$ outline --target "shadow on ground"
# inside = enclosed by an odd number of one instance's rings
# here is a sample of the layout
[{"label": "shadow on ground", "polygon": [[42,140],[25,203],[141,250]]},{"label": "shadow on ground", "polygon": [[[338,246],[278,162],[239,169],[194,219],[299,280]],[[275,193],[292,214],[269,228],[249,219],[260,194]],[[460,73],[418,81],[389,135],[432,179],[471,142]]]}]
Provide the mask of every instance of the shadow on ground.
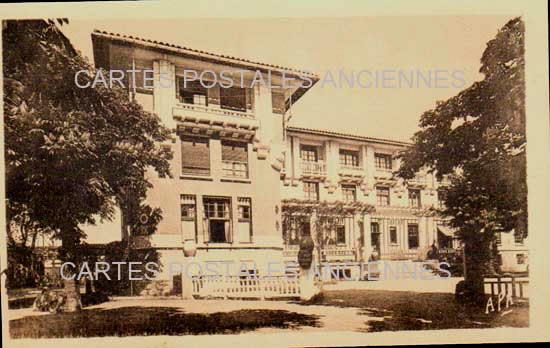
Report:
[{"label": "shadow on ground", "polygon": [[375,317],[375,320],[366,321],[366,327],[359,331],[366,332],[413,330],[453,329],[477,328],[512,327],[528,327],[529,309],[528,303],[516,303],[508,309],[504,309],[500,312],[485,314],[485,307],[475,307],[457,303],[454,294],[440,293],[420,293],[401,291],[360,290],[342,290],[340,291],[326,291],[309,301],[300,304],[307,305],[327,305],[339,307],[356,307],[360,309],[358,314]]},{"label": "shadow on ground", "polygon": [[65,313],[37,316],[32,316],[10,321],[10,334],[12,338],[51,338],[74,337],[123,336],[168,335],[232,334],[264,328],[298,329],[303,326],[320,327],[319,317],[282,310],[241,310],[208,314],[196,313],[187,313],[174,307],[135,307],[110,309],[87,309],[74,313]]}]

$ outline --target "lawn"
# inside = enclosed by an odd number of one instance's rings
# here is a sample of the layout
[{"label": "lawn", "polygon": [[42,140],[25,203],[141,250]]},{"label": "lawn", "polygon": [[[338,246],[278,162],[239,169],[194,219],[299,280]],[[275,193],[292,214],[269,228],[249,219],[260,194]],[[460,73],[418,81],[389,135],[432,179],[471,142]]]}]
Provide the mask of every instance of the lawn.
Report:
[{"label": "lawn", "polygon": [[442,293],[418,293],[402,291],[360,290],[342,290],[340,291],[325,291],[319,296],[304,304],[326,305],[342,307],[356,307],[361,308],[361,314],[378,317],[381,320],[370,320],[366,322],[365,332],[412,330],[483,328],[506,327],[529,327],[529,307],[527,302],[516,303],[507,309],[503,308],[501,312],[485,313],[485,307],[473,307],[460,304],[455,299],[454,294]]},{"label": "lawn", "polygon": [[267,327],[289,329],[297,329],[303,326],[310,326],[315,327],[319,325],[318,316],[295,313],[283,310],[240,310],[208,314],[188,313],[173,307],[123,307],[114,309],[86,309],[79,312],[52,314],[37,316],[32,316],[10,321],[10,334],[12,338],[53,338],[76,337],[119,336],[154,335],[167,335],[232,334]]}]

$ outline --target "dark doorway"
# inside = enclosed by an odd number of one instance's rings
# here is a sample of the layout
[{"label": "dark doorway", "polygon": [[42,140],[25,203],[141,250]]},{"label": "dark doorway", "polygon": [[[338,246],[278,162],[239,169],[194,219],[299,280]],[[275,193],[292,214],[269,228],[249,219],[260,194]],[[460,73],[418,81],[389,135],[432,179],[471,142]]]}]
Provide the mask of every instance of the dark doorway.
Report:
[{"label": "dark doorway", "polygon": [[210,232],[211,242],[214,243],[226,243],[227,241],[226,236],[226,232],[225,228],[226,222],[223,220],[211,220],[210,223]]}]

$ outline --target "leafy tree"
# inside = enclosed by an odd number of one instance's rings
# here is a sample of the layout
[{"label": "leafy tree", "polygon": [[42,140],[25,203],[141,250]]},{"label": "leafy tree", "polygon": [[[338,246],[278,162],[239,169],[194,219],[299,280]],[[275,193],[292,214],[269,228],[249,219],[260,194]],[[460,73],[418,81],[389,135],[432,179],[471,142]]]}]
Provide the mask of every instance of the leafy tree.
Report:
[{"label": "leafy tree", "polygon": [[[61,240],[60,259],[78,264],[80,241],[86,237],[80,226],[84,224],[95,224],[98,219],[111,219],[118,205],[122,211],[124,230],[133,225],[142,209],[146,191],[151,185],[144,174],[150,169],[164,176],[170,176],[168,161],[172,155],[169,149],[162,147],[160,143],[169,139],[171,132],[162,126],[159,117],[143,110],[140,105],[130,99],[127,91],[117,87],[109,88],[97,83],[94,88],[79,88],[75,83],[75,74],[82,70],[90,72],[78,75],[81,83],[93,82],[95,70],[75,49],[52,20],[3,21],[3,49],[6,185],[8,221],[23,215],[27,216],[36,228],[51,230],[52,236]],[[80,308],[76,281],[64,281],[68,299],[68,311]],[[57,20],[58,24],[63,25],[68,20]]]},{"label": "leafy tree", "polygon": [[524,22],[518,17],[507,23],[488,44],[482,56],[480,72],[484,75],[484,80],[475,83],[455,96],[443,102],[438,102],[434,109],[424,112],[420,121],[421,130],[413,136],[413,146],[402,153],[403,164],[396,174],[405,179],[410,179],[421,168],[426,167],[440,179],[445,175],[449,175],[451,184],[442,190],[444,206],[440,213],[450,218],[450,225],[457,229],[458,237],[464,242],[466,259],[466,272],[465,287],[471,300],[483,299],[483,277],[491,257],[491,246],[495,239],[495,232],[513,232],[527,235],[527,196],[525,150],[526,141],[525,132],[524,41]]}]

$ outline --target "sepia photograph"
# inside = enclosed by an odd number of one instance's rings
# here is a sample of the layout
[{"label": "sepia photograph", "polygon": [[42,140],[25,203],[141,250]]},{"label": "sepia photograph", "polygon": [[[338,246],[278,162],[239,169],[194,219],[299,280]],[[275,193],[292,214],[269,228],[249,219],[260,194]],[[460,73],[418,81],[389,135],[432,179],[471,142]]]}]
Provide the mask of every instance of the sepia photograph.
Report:
[{"label": "sepia photograph", "polygon": [[[535,39],[547,50],[547,39],[530,27],[528,11],[500,11],[496,1],[494,14],[467,12],[421,14],[364,12],[345,16],[272,15],[252,16],[186,17],[163,1],[164,17],[147,16],[147,10],[160,4],[134,4],[146,14],[93,16],[58,10],[23,18],[2,14],[2,230],[2,327],[10,342],[27,347],[79,339],[93,348],[106,339],[156,338],[149,347],[192,344],[191,338],[252,337],[255,346],[289,333],[301,339],[278,344],[296,346],[348,345],[346,335],[365,337],[354,345],[369,345],[369,337],[386,333],[444,333],[451,329],[480,336],[499,328],[512,336],[516,329],[533,329],[534,291],[544,291],[544,276],[538,285],[529,267],[545,253],[537,246],[549,220],[531,205],[537,196],[547,198],[536,206],[548,206],[548,184],[536,186],[534,180],[546,180],[549,141],[527,128],[548,124],[548,57],[533,65],[528,52]],[[530,89],[525,68],[540,69],[539,88]],[[375,341],[385,345],[417,343],[403,336]],[[307,340],[317,334],[331,335],[330,344]],[[448,333],[445,343],[460,343]]]}]

